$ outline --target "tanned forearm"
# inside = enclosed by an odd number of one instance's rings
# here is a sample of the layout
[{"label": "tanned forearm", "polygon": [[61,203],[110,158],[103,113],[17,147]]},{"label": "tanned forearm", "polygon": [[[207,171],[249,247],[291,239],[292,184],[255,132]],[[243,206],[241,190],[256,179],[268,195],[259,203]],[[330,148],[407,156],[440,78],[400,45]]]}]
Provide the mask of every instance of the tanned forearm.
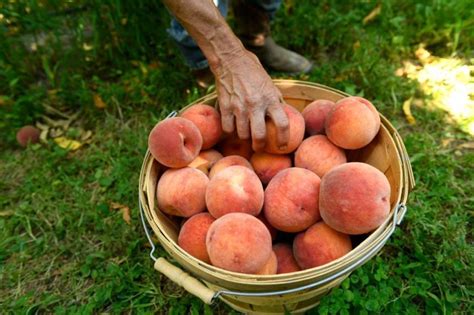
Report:
[{"label": "tanned forearm", "polygon": [[211,0],[163,0],[163,2],[196,42],[207,59],[211,68],[214,72],[221,67],[224,61],[242,53],[245,49],[240,41],[234,34],[220,13],[218,9]]},{"label": "tanned forearm", "polygon": [[265,115],[270,116],[278,130],[278,141],[281,147],[285,147],[289,138],[288,119],[281,105],[282,100],[280,92],[275,86],[255,55],[245,49],[240,41],[234,34],[217,8],[211,0],[162,0],[165,4],[198,45],[207,59],[211,70],[215,76],[223,130],[228,133],[233,132],[236,127],[239,138],[246,139],[252,136],[254,151],[260,150],[264,147],[266,138]]}]

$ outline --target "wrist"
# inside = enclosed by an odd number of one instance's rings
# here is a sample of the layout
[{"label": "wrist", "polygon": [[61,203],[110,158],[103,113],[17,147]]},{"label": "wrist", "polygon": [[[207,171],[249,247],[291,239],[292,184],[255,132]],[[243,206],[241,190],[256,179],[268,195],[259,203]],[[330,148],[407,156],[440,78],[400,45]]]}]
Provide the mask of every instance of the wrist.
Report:
[{"label": "wrist", "polygon": [[211,71],[215,74],[222,73],[223,69],[229,67],[236,58],[241,58],[246,52],[246,50],[241,42],[234,34],[227,25],[222,27],[218,27],[210,38],[209,41],[210,48],[207,54],[205,53],[206,57],[208,60]]}]

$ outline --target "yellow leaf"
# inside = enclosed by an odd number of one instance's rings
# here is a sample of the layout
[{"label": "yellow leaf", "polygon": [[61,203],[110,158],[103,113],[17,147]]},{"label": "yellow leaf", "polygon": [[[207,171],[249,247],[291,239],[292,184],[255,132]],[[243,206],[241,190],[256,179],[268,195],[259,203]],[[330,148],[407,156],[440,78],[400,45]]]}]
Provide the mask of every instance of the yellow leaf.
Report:
[{"label": "yellow leaf", "polygon": [[123,219],[126,223],[130,225],[131,223],[130,208],[126,207],[124,208],[122,208],[122,215]]},{"label": "yellow leaf", "polygon": [[148,70],[146,66],[147,65],[144,65],[141,61],[139,64],[141,72],[146,76],[148,74]]},{"label": "yellow leaf", "polygon": [[360,41],[356,41],[353,45],[353,50],[355,50],[359,49],[361,45],[360,46]]},{"label": "yellow leaf", "polygon": [[86,43],[83,43],[83,48],[85,51],[89,51],[93,49],[93,46]]},{"label": "yellow leaf", "polygon": [[120,209],[128,206],[115,202],[110,202],[110,207],[114,210]]},{"label": "yellow leaf", "polygon": [[0,211],[0,217],[5,217],[13,215],[15,213],[11,210],[6,210],[4,211]]},{"label": "yellow leaf", "polygon": [[106,108],[106,103],[102,100],[101,96],[97,94],[93,94],[93,99],[95,107],[102,109]]},{"label": "yellow leaf", "polygon": [[461,144],[456,148],[461,149],[467,149],[474,150],[474,142],[467,142],[462,144]]},{"label": "yellow leaf", "polygon": [[414,117],[411,112],[411,107],[412,98],[410,98],[404,102],[403,105],[403,111],[407,120],[410,125],[412,125],[416,124],[416,121]]},{"label": "yellow leaf", "polygon": [[381,4],[378,4],[363,20],[363,24],[365,25],[367,24],[378,16],[381,12]]},{"label": "yellow leaf", "polygon": [[10,98],[6,96],[0,95],[0,106],[2,106],[9,105],[11,102]]},{"label": "yellow leaf", "polygon": [[130,208],[127,206],[119,203],[113,202],[112,203],[111,201],[110,206],[113,210],[120,210],[122,213],[122,217],[124,221],[128,224],[131,224]]},{"label": "yellow leaf", "polygon": [[74,151],[78,149],[82,146],[82,145],[83,144],[78,141],[66,138],[67,137],[56,137],[58,138],[54,138],[54,140],[58,146],[59,146],[64,149],[72,150]]}]

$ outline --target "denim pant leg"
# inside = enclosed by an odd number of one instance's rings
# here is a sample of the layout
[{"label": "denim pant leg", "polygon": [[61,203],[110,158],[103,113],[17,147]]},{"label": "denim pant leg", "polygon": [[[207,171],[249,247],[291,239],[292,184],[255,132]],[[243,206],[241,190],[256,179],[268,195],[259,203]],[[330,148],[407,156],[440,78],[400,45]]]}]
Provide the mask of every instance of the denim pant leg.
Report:
[{"label": "denim pant leg", "polygon": [[261,8],[267,13],[270,19],[274,19],[273,18],[276,12],[279,8],[282,2],[282,0],[247,0],[251,3],[252,3]]},{"label": "denim pant leg", "polygon": [[[196,43],[187,32],[174,17],[171,22],[171,27],[167,30],[170,36],[174,39],[182,53],[187,63],[191,69],[203,69],[208,67],[208,62],[204,55]],[[221,14],[225,17],[227,16],[228,6],[228,0],[214,0],[215,4],[217,1],[217,6]]]}]

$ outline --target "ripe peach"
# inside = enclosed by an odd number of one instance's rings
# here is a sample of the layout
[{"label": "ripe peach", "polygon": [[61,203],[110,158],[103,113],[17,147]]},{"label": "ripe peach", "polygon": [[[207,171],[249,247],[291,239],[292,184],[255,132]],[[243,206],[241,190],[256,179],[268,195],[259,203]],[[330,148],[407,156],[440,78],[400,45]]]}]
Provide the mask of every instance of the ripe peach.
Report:
[{"label": "ripe peach", "polygon": [[278,173],[270,182],[265,190],[264,211],[264,215],[270,224],[279,230],[286,232],[299,232],[309,227],[320,219],[319,208],[318,204],[319,200],[320,178],[311,171],[302,168],[293,167],[284,170]]},{"label": "ripe peach", "polygon": [[328,114],[334,107],[336,104],[332,101],[320,99],[321,100],[316,100],[311,103],[304,108],[302,115],[305,121],[305,127],[306,133],[310,135],[310,136],[318,134],[325,134],[325,121]]},{"label": "ripe peach", "polygon": [[287,155],[271,154],[263,152],[258,152],[253,154],[250,160],[254,170],[262,182],[262,183],[266,184],[280,171],[284,169],[289,168],[292,166],[291,158]]},{"label": "ripe peach", "polygon": [[292,246],[286,243],[279,243],[274,245],[273,246],[273,250],[276,255],[277,259],[277,274],[287,273],[299,271],[301,270],[296,261],[293,254]]},{"label": "ripe peach", "polygon": [[37,143],[39,142],[40,134],[40,130],[35,127],[31,125],[27,125],[18,130],[18,131],[16,135],[17,142],[23,147],[27,147],[28,143],[34,144],[32,143]]},{"label": "ripe peach", "polygon": [[218,151],[210,149],[211,150],[201,151],[199,154],[188,166],[191,167],[198,169],[207,175],[209,174],[209,171],[217,162],[218,161],[224,157]]},{"label": "ripe peach", "polygon": [[148,144],[150,152],[159,163],[172,168],[178,168],[186,166],[195,159],[201,149],[202,143],[202,138],[199,129],[189,120],[179,117],[174,117],[159,122],[152,130],[149,135]]},{"label": "ripe peach", "polygon": [[334,109],[328,115],[326,121],[326,133],[330,141],[336,145],[345,149],[358,149],[363,147],[370,143],[379,131],[380,125],[380,118],[376,110],[371,103],[365,100],[361,102],[361,98],[352,97],[348,97],[337,102]]},{"label": "ripe peach", "polygon": [[157,196],[158,206],[160,210],[168,214],[184,217],[189,217],[205,210],[205,193],[209,180],[207,176],[197,169],[187,167],[179,169],[169,169],[165,171],[159,180],[157,187]]},{"label": "ripe peach", "polygon": [[352,247],[351,241],[349,236],[332,229],[328,225],[323,222],[318,222],[309,228],[304,232],[299,233],[295,238],[293,244],[293,250],[295,258],[299,266],[303,269],[307,269],[323,265],[328,263],[343,256],[347,253],[351,251]]},{"label": "ripe peach", "polygon": [[364,98],[356,96],[351,96],[353,97],[349,97],[346,99],[353,99],[362,103],[367,106],[367,107],[372,113],[375,120],[378,121],[378,125],[380,125],[380,116],[374,105],[371,102]]},{"label": "ripe peach", "polygon": [[246,167],[251,170],[253,170],[253,169],[249,161],[248,161],[244,158],[238,155],[232,155],[221,158],[210,170],[209,177],[210,178],[211,178],[224,169],[231,166],[237,166],[237,165]]},{"label": "ripe peach", "polygon": [[229,135],[219,143],[219,149],[223,156],[237,155],[241,156],[247,160],[249,160],[253,153],[252,144],[251,139],[240,139],[235,133],[230,135]]},{"label": "ripe peach", "polygon": [[206,204],[209,211],[216,219],[230,212],[242,212],[257,216],[260,212],[262,208],[264,199],[264,193],[262,185],[256,174],[251,170],[243,166],[230,166],[221,171],[217,174],[213,176],[208,185],[206,192]]},{"label": "ripe peach", "polygon": [[298,148],[295,154],[295,166],[311,170],[321,178],[331,169],[336,166],[347,162],[344,150],[336,146],[332,142],[331,143],[325,135],[315,135],[304,140]]},{"label": "ripe peach", "polygon": [[204,104],[196,104],[186,109],[180,116],[191,121],[197,126],[200,131],[203,141],[202,145],[202,149],[208,149],[214,146],[219,140],[222,134],[221,118],[219,113],[214,107]]},{"label": "ripe peach", "polygon": [[269,260],[272,252],[271,236],[264,224],[254,216],[244,213],[230,213],[221,217],[212,223],[207,233],[206,242],[207,250],[211,261],[214,266],[225,269],[230,271],[253,274],[261,270]]},{"label": "ripe peach", "polygon": [[207,263],[210,263],[209,254],[208,256],[206,245],[206,237],[208,230],[210,226],[215,220],[210,214],[206,212],[207,213],[199,213],[187,219],[181,228],[179,233],[178,240],[178,244],[180,247],[191,255],[200,260]]},{"label": "ripe peach", "polygon": [[284,104],[283,106],[284,110],[288,117],[289,123],[289,141],[286,147],[281,149],[279,148],[277,140],[277,131],[276,127],[271,119],[267,119],[266,124],[267,134],[266,143],[264,151],[268,153],[279,154],[287,154],[295,151],[302,141],[304,136],[305,128],[305,122],[303,117],[299,111],[290,105]]},{"label": "ripe peach", "polygon": [[273,275],[277,273],[277,269],[278,265],[277,257],[274,251],[272,251],[269,259],[262,269],[261,269],[255,274],[262,275]]},{"label": "ripe peach", "polygon": [[390,211],[390,185],[384,174],[372,166],[368,164],[356,162],[351,162],[335,167],[324,176],[321,183],[320,198],[320,210],[322,218],[329,226],[338,231],[348,234],[362,234],[367,233],[375,229],[383,223],[387,218]]}]

